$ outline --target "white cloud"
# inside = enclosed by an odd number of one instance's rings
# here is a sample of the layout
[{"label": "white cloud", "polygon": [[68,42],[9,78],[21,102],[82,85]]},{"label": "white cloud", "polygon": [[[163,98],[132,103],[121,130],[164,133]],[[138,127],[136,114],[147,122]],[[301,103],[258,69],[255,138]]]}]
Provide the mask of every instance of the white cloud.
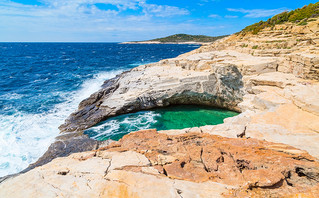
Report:
[{"label": "white cloud", "polygon": [[[95,15],[96,18],[100,16],[97,14],[107,13],[107,12],[115,14],[129,9],[133,10],[142,9],[144,14],[160,17],[174,16],[179,15],[186,15],[190,12],[186,9],[173,6],[150,4],[146,3],[146,0],[87,0],[42,0],[43,5],[39,6],[25,5],[13,2],[6,0],[5,3],[0,3],[0,10],[3,11],[11,12],[12,15],[22,13],[26,15],[34,16],[38,16],[40,14],[47,15],[61,13],[59,14],[69,15],[73,16],[73,14],[78,13],[78,14]],[[100,4],[113,5],[119,9],[115,10],[110,9],[108,10],[101,10],[94,5],[98,3]],[[0,12],[0,17],[4,13]]]},{"label": "white cloud", "polygon": [[179,15],[186,15],[190,14],[188,10],[187,9],[179,8],[174,6],[160,5],[152,4],[140,3],[139,5],[143,8],[143,12],[148,15],[151,15],[159,17],[169,17]]},{"label": "white cloud", "polygon": [[[188,10],[172,6],[148,4],[143,0],[45,0],[41,0],[42,5],[35,6],[16,3],[6,0],[0,0],[0,41],[114,41],[143,40],[181,32],[193,34],[211,34],[221,30],[211,31],[215,26],[205,27],[208,25],[194,23],[190,21],[176,22],[175,17],[189,14]],[[99,9],[95,4],[97,3],[112,4],[109,9],[105,10]],[[132,10],[126,13],[125,10]],[[170,17],[169,20],[163,17]]]},{"label": "white cloud", "polygon": [[233,12],[238,12],[246,14],[244,17],[251,18],[269,17],[283,12],[288,10],[287,8],[269,9],[270,10],[264,9],[250,9],[252,10],[245,9],[241,9],[243,8],[237,9],[229,8],[226,10]]},{"label": "white cloud", "polygon": [[231,19],[238,18],[238,16],[232,15],[226,15],[225,18]]},{"label": "white cloud", "polygon": [[[147,4],[145,0],[80,0],[42,0],[43,5],[39,6],[35,5],[26,5],[12,2],[8,0],[5,0],[5,2],[0,4],[0,15],[6,15],[17,16],[21,15],[33,17],[44,17],[53,16],[58,17],[62,15],[70,17],[80,16],[87,17],[92,16],[96,18],[103,18],[107,15],[115,15],[129,9],[132,10],[142,10],[141,15],[148,15],[154,17],[167,17],[179,15],[186,15],[190,12],[186,9],[173,6],[162,5],[152,4]],[[100,9],[94,4],[98,4],[96,3],[109,5],[107,4],[113,5],[117,7],[117,9],[110,9],[106,10]]]},{"label": "white cloud", "polygon": [[212,14],[208,16],[211,18],[219,18],[220,16],[216,14]]}]

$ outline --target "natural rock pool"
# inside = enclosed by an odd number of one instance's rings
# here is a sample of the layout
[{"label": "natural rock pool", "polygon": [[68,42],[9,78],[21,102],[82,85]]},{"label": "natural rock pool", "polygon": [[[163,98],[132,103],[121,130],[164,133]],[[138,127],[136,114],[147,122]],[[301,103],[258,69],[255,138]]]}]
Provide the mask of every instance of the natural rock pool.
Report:
[{"label": "natural rock pool", "polygon": [[188,105],[179,105],[177,106],[173,106],[157,109],[145,111],[140,111],[136,113],[127,114],[111,118],[85,131],[85,134],[89,135],[91,138],[102,141],[107,139],[118,140],[126,134],[133,131],[137,131],[143,129],[148,129],[155,128],[158,130],[183,129],[183,128],[196,127],[207,125],[215,125],[223,123],[223,120],[228,117],[232,117],[239,114],[235,112],[222,109],[202,106]]}]

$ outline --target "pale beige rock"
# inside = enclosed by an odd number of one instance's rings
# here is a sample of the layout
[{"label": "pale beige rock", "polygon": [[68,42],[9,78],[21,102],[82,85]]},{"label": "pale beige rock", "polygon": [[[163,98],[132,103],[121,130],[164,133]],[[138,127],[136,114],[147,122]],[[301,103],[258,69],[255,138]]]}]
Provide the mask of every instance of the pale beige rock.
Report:
[{"label": "pale beige rock", "polygon": [[[104,190],[103,194],[107,197],[121,198],[134,197],[138,197],[142,198],[147,197],[161,198],[166,197],[180,197],[191,198],[195,197],[204,198],[214,198],[223,197],[221,193],[226,193],[232,187],[218,183],[210,182],[198,183],[180,180],[171,180],[167,178],[159,178],[155,176],[123,171],[114,171],[108,175],[110,182],[109,187]],[[114,177],[115,181],[113,179]]]},{"label": "pale beige rock", "polygon": [[[6,198],[19,197],[24,198],[47,197],[77,197],[81,198],[94,197],[113,197],[120,198],[137,197],[141,198],[148,197],[177,197],[181,196],[186,197],[222,197],[221,194],[226,192],[233,187],[222,184],[211,182],[198,183],[178,180],[154,176],[160,173],[152,167],[143,167],[149,165],[149,161],[144,160],[146,156],[130,151],[122,153],[118,152],[105,152],[100,152],[99,157],[94,157],[84,160],[83,156],[90,155],[92,152],[74,154],[66,158],[59,158],[44,166],[37,168],[19,176],[8,179],[0,185],[0,197]],[[126,166],[142,166],[142,174],[121,170],[115,170]]]},{"label": "pale beige rock", "polygon": [[200,133],[203,131],[199,128],[201,127],[192,127],[194,128],[189,128],[191,129],[187,130],[187,133]]},{"label": "pale beige rock", "polygon": [[157,131],[160,133],[164,133],[170,135],[178,135],[183,134],[188,132],[186,131],[190,130],[187,128],[186,129],[176,130],[169,130]]},{"label": "pale beige rock", "polygon": [[291,96],[292,98],[293,103],[303,110],[310,112],[319,116],[319,85],[318,83],[314,84],[308,84],[306,83],[301,85],[292,87],[288,89],[286,95]]},{"label": "pale beige rock", "polygon": [[319,158],[319,145],[315,143],[319,141],[319,123],[318,108],[319,102],[318,83],[313,81],[307,81],[294,77],[293,75],[277,72],[275,73],[269,73],[245,77],[245,85],[249,93],[244,96],[244,100],[239,105],[243,112],[237,116],[225,119],[225,123],[214,126],[205,126],[201,127],[202,132],[229,137],[250,137],[273,142],[288,144],[300,149],[305,150],[314,156]]},{"label": "pale beige rock", "polygon": [[291,74],[285,74],[278,72],[271,72],[266,74],[251,76],[247,77],[249,82],[247,83],[250,83],[254,85],[254,86],[258,85],[263,86],[275,86],[280,88],[284,88],[290,85],[296,85],[298,81],[298,78]]},{"label": "pale beige rock", "polygon": [[232,138],[236,138],[245,131],[245,125],[241,124],[221,124],[219,125],[208,125],[201,127],[200,127],[203,132],[203,133],[207,133],[215,135],[220,135],[226,137]]},{"label": "pale beige rock", "polygon": [[269,28],[265,28],[256,35],[248,33],[244,35],[243,34],[233,35],[217,41],[211,45],[203,46],[201,48],[181,56],[183,57],[195,54],[204,53],[208,53],[213,51],[230,50],[259,57],[266,57],[275,58],[277,62],[277,65],[274,69],[281,72],[294,74],[295,76],[307,79],[314,79],[319,80],[319,66],[317,60],[318,60],[319,42],[319,20],[317,19],[316,21],[308,22],[308,24],[303,26],[297,26],[294,24],[289,23],[277,25],[271,29]]},{"label": "pale beige rock", "polygon": [[[164,60],[159,63],[144,65],[135,68],[130,71],[119,76],[117,80],[109,87],[104,88],[93,94],[87,99],[81,102],[78,112],[70,115],[64,124],[60,126],[61,130],[66,131],[83,130],[98,123],[108,117],[141,110],[178,104],[189,104],[196,103],[204,105],[216,106],[231,109],[236,109],[238,104],[241,100],[243,93],[243,89],[240,72],[236,66],[228,64],[220,64],[210,68],[209,71],[202,71],[185,68],[178,66],[180,60],[185,59],[172,59]],[[84,108],[90,106],[93,108]]]},{"label": "pale beige rock", "polygon": [[319,148],[318,144],[314,143],[319,141],[319,135],[315,133],[311,132],[307,133],[296,133],[292,131],[290,131],[279,125],[266,124],[262,123],[264,124],[250,124],[248,125],[245,133],[247,138],[248,137],[255,138],[268,141],[279,143],[283,143],[291,145],[297,148],[302,149],[306,151],[313,156],[319,158],[318,150]]}]

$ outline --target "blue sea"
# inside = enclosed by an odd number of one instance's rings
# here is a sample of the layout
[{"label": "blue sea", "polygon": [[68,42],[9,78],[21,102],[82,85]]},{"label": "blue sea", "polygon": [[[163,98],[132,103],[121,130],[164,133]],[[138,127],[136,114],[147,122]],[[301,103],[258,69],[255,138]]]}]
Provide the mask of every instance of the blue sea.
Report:
[{"label": "blue sea", "polygon": [[0,166],[0,177],[19,172],[38,159],[47,149],[59,133],[58,126],[64,122],[68,115],[76,110],[79,102],[98,90],[104,81],[124,71],[140,65],[155,62],[164,59],[174,57],[200,47],[196,45],[175,45],[171,44],[163,45],[149,45],[106,43],[0,43]]}]

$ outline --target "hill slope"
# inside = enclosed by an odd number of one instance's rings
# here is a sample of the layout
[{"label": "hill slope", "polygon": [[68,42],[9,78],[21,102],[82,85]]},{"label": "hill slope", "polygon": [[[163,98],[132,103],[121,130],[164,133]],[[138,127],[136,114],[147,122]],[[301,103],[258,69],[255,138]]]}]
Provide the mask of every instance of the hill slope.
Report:
[{"label": "hill slope", "polygon": [[180,34],[176,34],[167,37],[154,39],[149,41],[158,41],[163,43],[170,42],[213,42],[221,38],[227,37],[225,36],[221,36],[213,37],[201,35],[196,35]]},{"label": "hill slope", "polygon": [[267,27],[274,27],[275,25],[282,24],[288,22],[295,23],[298,25],[307,25],[309,21],[310,22],[319,17],[319,2],[316,3],[307,5],[301,8],[296,9],[289,12],[287,11],[274,16],[266,21],[261,21],[259,22],[246,27],[239,33],[244,33],[251,32],[254,34],[256,34],[261,30]]},{"label": "hill slope", "polygon": [[164,43],[200,43],[210,43],[222,38],[226,37],[228,35],[214,37],[202,35],[197,35],[179,34],[174,34],[176,35],[166,36],[168,37],[158,38],[154,39],[145,41],[141,41],[125,42],[126,43],[149,43],[159,43],[157,44]]}]

